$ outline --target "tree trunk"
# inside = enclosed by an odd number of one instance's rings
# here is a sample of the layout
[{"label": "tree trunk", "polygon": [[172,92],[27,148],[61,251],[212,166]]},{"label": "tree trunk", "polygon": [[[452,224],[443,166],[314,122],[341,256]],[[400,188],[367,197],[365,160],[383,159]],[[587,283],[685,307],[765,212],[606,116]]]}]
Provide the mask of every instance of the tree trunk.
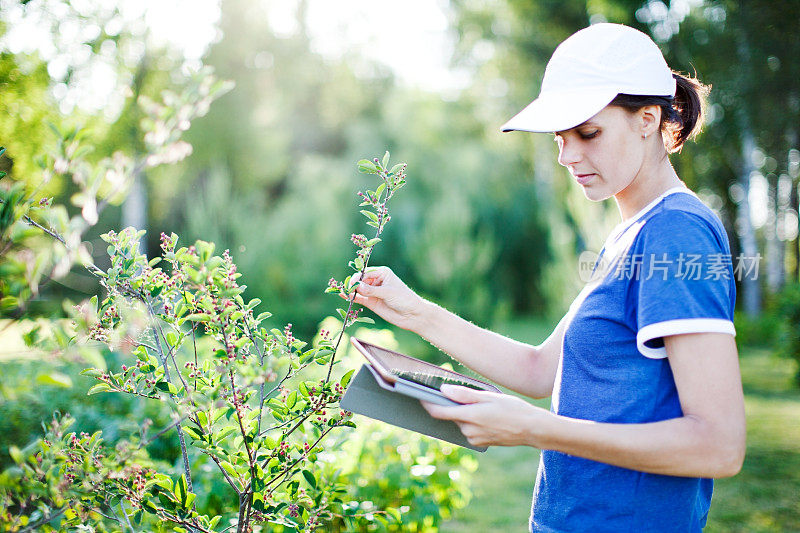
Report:
[{"label": "tree trunk", "polygon": [[[741,167],[739,171],[738,181],[743,191],[742,199],[738,206],[736,228],[740,241],[740,258],[734,258],[734,268],[741,265],[741,261],[749,262],[756,261],[756,267],[760,267],[761,258],[759,252],[754,228],[752,223],[749,198],[751,174],[756,170],[753,161],[753,155],[756,145],[748,109],[742,104],[738,109],[735,119],[738,123],[741,134]],[[751,91],[752,78],[751,55],[749,41],[743,30],[737,35],[737,55],[740,63],[739,74],[740,78],[738,84],[745,103]],[[744,313],[751,318],[759,315],[761,310],[761,291],[758,277],[747,272],[740,277]]]},{"label": "tree trunk", "polygon": [[[749,125],[742,116],[742,163],[739,174],[738,180],[743,192],[742,198],[737,207],[737,214],[736,227],[740,242],[741,253],[739,258],[734,258],[734,267],[738,266],[736,261],[746,265],[751,261],[760,261],[755,232],[751,219],[749,197],[751,173],[755,170],[752,160],[752,155],[755,148],[755,141]],[[745,313],[751,317],[757,316],[761,309],[761,292],[758,277],[745,269],[740,278],[743,306]]]},{"label": "tree trunk", "polygon": [[784,280],[784,262],[785,258],[784,223],[786,207],[782,192],[783,179],[772,173],[767,176],[769,185],[768,220],[766,229],[765,264],[767,289],[770,295],[777,294],[783,286]]},{"label": "tree trunk", "polygon": [[[145,183],[146,177],[144,173],[140,171],[133,176],[133,181],[129,193],[122,206],[121,222],[122,228],[132,226],[138,230],[147,229],[147,201],[148,203],[147,189]],[[147,233],[141,239],[139,245],[139,249],[141,253],[147,253]]]},{"label": "tree trunk", "polygon": [[[792,126],[787,135],[787,142],[788,146],[787,155],[787,176],[790,186],[789,209],[794,211],[796,222],[800,217],[800,199],[798,193],[800,170],[800,154],[798,151],[798,137],[797,132]],[[787,228],[787,233],[792,237],[788,239],[793,259],[793,270],[790,277],[790,281],[795,283],[800,281],[800,232],[800,228],[796,226],[791,228]]]},{"label": "tree trunk", "polygon": [[[793,262],[793,269],[791,277],[791,282],[800,282],[800,235],[796,235],[790,242],[790,247],[792,252]],[[800,198],[798,194],[798,188],[800,185],[793,181],[792,184],[790,204],[795,211],[800,217]]]}]

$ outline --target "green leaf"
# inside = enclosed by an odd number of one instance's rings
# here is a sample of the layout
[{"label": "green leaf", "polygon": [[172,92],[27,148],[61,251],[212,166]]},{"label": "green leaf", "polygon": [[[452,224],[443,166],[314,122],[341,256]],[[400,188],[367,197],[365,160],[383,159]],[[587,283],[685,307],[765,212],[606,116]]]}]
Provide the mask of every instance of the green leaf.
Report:
[{"label": "green leaf", "polygon": [[183,431],[193,439],[196,440],[203,440],[203,437],[193,428],[189,426],[182,426]]},{"label": "green leaf", "polygon": [[303,469],[302,474],[306,480],[312,488],[316,488],[316,479],[313,473],[308,470],[304,470]]},{"label": "green leaf", "polygon": [[59,372],[53,371],[46,374],[41,374],[36,378],[37,383],[54,386],[65,388],[72,388],[72,381],[70,377]]},{"label": "green leaf", "polygon": [[90,395],[103,392],[107,392],[112,390],[112,388],[109,384],[105,383],[99,383],[88,390],[87,395]]},{"label": "green leaf", "polygon": [[92,377],[98,377],[103,374],[102,370],[95,368],[87,368],[80,372],[81,375],[84,375]]},{"label": "green leaf", "polygon": [[173,395],[177,394],[179,391],[177,387],[173,384],[169,382],[165,381],[158,381],[156,384],[156,388],[163,391]]},{"label": "green leaf", "polygon": [[385,169],[387,168],[389,162],[390,156],[390,155],[389,151],[386,151],[383,157],[381,162],[381,166]]},{"label": "green leaf", "polygon": [[402,521],[402,520],[400,512],[395,508],[391,507],[387,507],[385,510],[387,514],[391,516],[398,524],[403,522]]},{"label": "green leaf", "polygon": [[286,402],[286,406],[290,409],[294,407],[297,401],[297,391],[294,391],[288,395]]},{"label": "green leaf", "polygon": [[378,222],[378,217],[374,212],[366,210],[362,210],[359,212],[369,219],[377,224]]},{"label": "green leaf", "polygon": [[137,358],[143,362],[147,363],[149,360],[146,349],[144,346],[140,345],[133,350],[133,352],[137,357]]},{"label": "green leaf", "polygon": [[288,412],[286,406],[278,400],[273,398],[269,400],[266,404],[270,409],[273,413],[277,413],[284,416]]},{"label": "green leaf", "polygon": [[348,385],[354,373],[354,369],[351,369],[351,370],[344,374],[344,375],[341,380],[341,384],[345,389]]},{"label": "green leaf", "polygon": [[220,465],[233,479],[238,480],[239,475],[238,474],[232,464],[227,461],[220,461]]},{"label": "green leaf", "polygon": [[216,436],[216,441],[221,442],[234,432],[238,430],[238,428],[231,426],[229,426],[222,429]]},{"label": "green leaf", "polygon": [[195,493],[189,492],[185,501],[184,506],[185,509],[191,509],[192,506],[196,497]]},{"label": "green leaf", "polygon": [[262,492],[254,492],[252,496],[252,504],[253,508],[259,511],[265,511],[265,506]]},{"label": "green leaf", "polygon": [[168,491],[172,491],[173,483],[171,478],[165,474],[157,473],[155,476],[155,484],[163,488]]},{"label": "green leaf", "polygon": [[373,162],[366,159],[361,159],[363,160],[359,160],[357,164],[359,172],[366,173],[374,174],[378,172],[378,168],[376,166]]},{"label": "green leaf", "polygon": [[9,447],[9,454],[14,462],[20,465],[24,460],[21,450],[17,447],[13,445]]},{"label": "green leaf", "polygon": [[301,394],[305,397],[309,397],[310,395],[309,391],[307,387],[304,382],[300,382],[299,386],[298,384],[298,389]]},{"label": "green leaf", "polygon": [[182,474],[176,484],[173,492],[182,505],[186,508],[186,503],[188,499],[188,486],[186,481],[185,474]]}]

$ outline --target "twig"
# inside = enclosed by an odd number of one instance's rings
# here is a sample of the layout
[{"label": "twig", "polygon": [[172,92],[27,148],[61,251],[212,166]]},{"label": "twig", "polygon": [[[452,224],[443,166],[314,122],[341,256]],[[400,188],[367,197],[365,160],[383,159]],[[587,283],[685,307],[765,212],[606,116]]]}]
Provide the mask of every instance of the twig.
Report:
[{"label": "twig", "polygon": [[[329,383],[339,346],[345,331],[348,326],[347,322],[357,293],[354,286],[352,295],[348,302],[348,308],[343,321],[342,329],[339,334],[332,354],[325,382]],[[359,283],[363,281],[364,277],[374,245],[369,250],[365,258],[360,274]],[[383,215],[381,211],[379,215],[379,224],[374,238],[377,238],[381,235],[383,227]],[[382,204],[384,205],[391,195],[387,191],[387,195]]]},{"label": "twig", "polygon": [[234,490],[237,494],[237,497],[240,493],[240,491],[233,479],[229,475],[222,466],[219,458],[210,452],[206,450],[199,450],[205,454],[209,456],[215,463],[218,467],[228,483]]},{"label": "twig", "polygon": [[59,517],[69,508],[65,506],[61,508],[61,509],[54,513],[43,517],[39,520],[35,522],[20,530],[20,533],[26,533],[30,532],[37,531],[39,527]]},{"label": "twig", "polygon": [[[177,423],[179,442],[183,459],[188,491],[191,492],[193,491],[192,485],[190,463],[189,464],[188,454],[181,424]],[[165,357],[157,330],[154,336],[156,342],[157,352],[161,359],[164,366],[166,381],[170,384],[171,380],[168,362]],[[156,318],[151,305],[142,298],[155,325]],[[171,394],[170,395],[176,403],[178,403],[175,395]]]},{"label": "twig", "polygon": [[[247,434],[243,426],[241,415],[241,407],[242,403],[237,399],[233,370],[229,368],[229,374],[235,410],[244,445],[246,450],[252,479],[256,478],[255,465],[255,461],[247,439]],[[244,515],[245,519],[244,523],[245,527],[249,526],[252,495],[252,491],[245,491],[240,494],[240,522],[243,515],[241,511],[245,511]],[[240,526],[236,531],[243,531]],[[242,509],[243,498],[245,507]],[[224,324],[223,326],[223,335],[224,333]],[[227,338],[225,341],[227,346]]]}]

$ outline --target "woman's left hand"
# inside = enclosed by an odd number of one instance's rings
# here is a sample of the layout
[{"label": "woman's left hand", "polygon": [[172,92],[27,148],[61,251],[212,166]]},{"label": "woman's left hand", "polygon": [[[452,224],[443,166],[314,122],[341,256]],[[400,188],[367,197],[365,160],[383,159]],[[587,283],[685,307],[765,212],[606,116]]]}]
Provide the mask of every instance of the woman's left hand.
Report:
[{"label": "woman's left hand", "polygon": [[546,424],[550,421],[553,413],[532,405],[515,396],[485,391],[480,391],[466,387],[450,385],[443,385],[441,391],[446,397],[465,405],[455,406],[443,406],[422,401],[422,405],[433,418],[455,421],[470,444],[477,446],[512,446],[523,445],[536,446]]}]

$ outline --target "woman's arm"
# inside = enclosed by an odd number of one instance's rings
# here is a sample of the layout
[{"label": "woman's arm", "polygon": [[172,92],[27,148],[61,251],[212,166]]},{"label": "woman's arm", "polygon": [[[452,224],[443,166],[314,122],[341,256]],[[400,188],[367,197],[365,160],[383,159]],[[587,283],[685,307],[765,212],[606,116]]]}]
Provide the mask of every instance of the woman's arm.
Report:
[{"label": "woman's arm", "polygon": [[665,344],[684,415],[675,419],[643,424],[610,424],[567,418],[533,406],[517,398],[456,387],[443,387],[443,393],[457,401],[470,404],[451,408],[424,403],[434,417],[455,420],[471,443],[477,445],[527,445],[553,450],[626,468],[658,474],[694,477],[723,477],[735,475],[741,468],[745,451],[745,414],[736,346],[732,335],[712,333],[666,336]]},{"label": "woman's arm", "polygon": [[532,398],[545,398],[552,394],[557,367],[562,347],[565,319],[561,320],[549,337],[541,345],[534,346],[519,342],[471,323],[433,303],[426,302],[413,331],[476,372],[503,386]]},{"label": "woman's arm", "polygon": [[[519,342],[482,328],[463,319],[439,306],[425,300],[412,291],[387,267],[377,267],[366,272],[362,283],[358,285],[354,302],[365,306],[386,320],[398,326],[416,333],[471,369],[501,385],[531,397],[540,398],[549,396],[552,392],[557,367],[561,352],[565,320],[561,321],[554,331],[542,344],[535,346]],[[353,282],[359,280],[358,276],[353,276]]]}]

